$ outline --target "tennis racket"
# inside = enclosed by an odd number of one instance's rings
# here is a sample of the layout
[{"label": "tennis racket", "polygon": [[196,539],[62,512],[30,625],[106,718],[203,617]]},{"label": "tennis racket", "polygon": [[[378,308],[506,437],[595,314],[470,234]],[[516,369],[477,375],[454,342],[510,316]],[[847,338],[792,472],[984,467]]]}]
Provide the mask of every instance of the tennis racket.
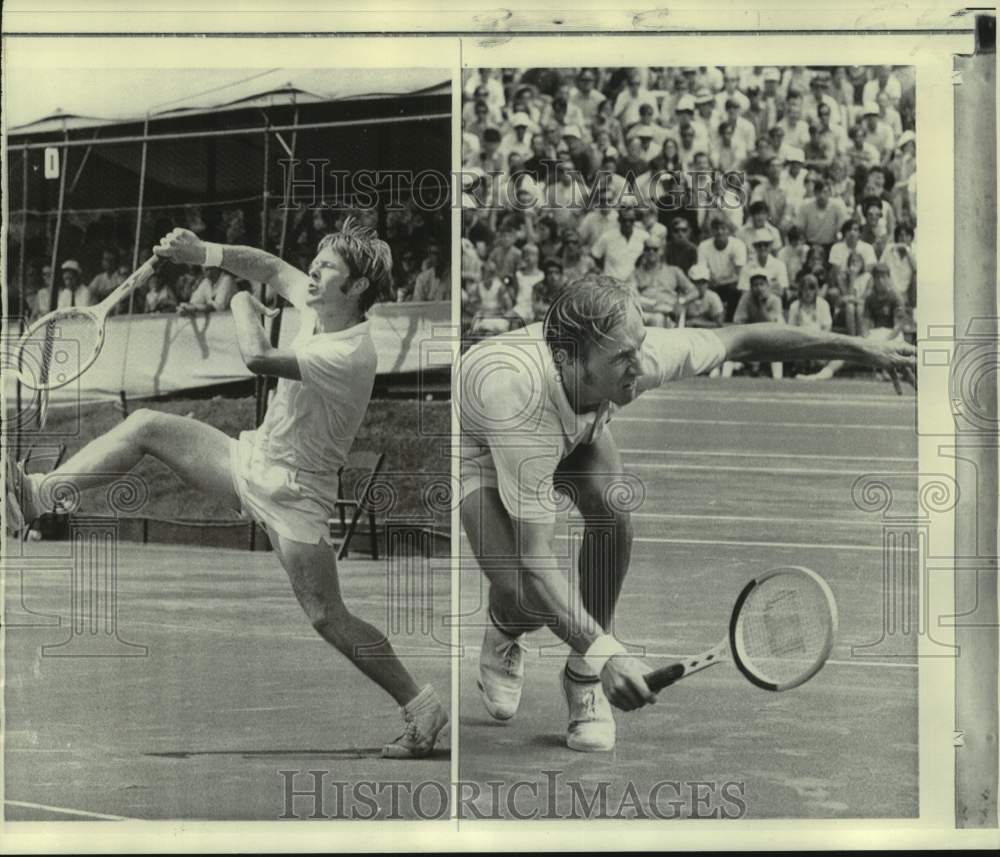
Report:
[{"label": "tennis racket", "polygon": [[718,645],[692,658],[662,667],[646,675],[646,682],[650,689],[657,692],[692,674],[730,659],[753,685],[771,691],[784,691],[800,686],[819,671],[830,656],[837,631],[838,619],[836,603],[831,590],[823,578],[809,569],[791,566],[773,569],[748,582],[739,595],[731,613],[728,635]]},{"label": "tennis racket", "polygon": [[154,256],[140,267],[100,303],[94,306],[57,309],[34,322],[23,335],[17,347],[17,370],[22,382],[31,389],[46,391],[57,389],[75,380],[93,364],[103,346],[107,316],[116,305],[147,281],[161,263],[160,258]]}]

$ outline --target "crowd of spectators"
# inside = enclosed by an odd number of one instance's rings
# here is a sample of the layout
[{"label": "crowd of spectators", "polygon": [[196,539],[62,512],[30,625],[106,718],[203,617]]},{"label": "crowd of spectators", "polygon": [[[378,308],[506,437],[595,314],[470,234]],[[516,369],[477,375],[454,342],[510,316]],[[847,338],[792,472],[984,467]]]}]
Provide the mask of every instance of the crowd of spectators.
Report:
[{"label": "crowd of spectators", "polygon": [[[287,215],[275,207],[267,221],[267,246],[272,252],[284,244],[284,259],[307,272],[322,236],[338,230],[348,215],[381,231],[392,247],[395,265],[393,301],[442,301],[450,298],[450,255],[443,237],[448,235],[447,211],[424,212],[405,206],[387,214],[382,224],[375,209],[302,208]],[[105,298],[130,275],[132,253],[98,224],[75,236],[73,246],[59,262],[56,274],[55,306],[52,302],[53,269],[44,256],[28,256],[19,289],[10,289],[11,313],[32,320],[56,308],[95,305]],[[226,310],[237,291],[249,290],[268,303],[275,298],[259,285],[242,280],[219,268],[163,264],[144,286],[113,310],[118,313],[165,313],[198,314]],[[232,244],[259,244],[248,233],[242,208],[223,212],[216,228],[207,225],[198,207],[190,206],[173,218],[146,218],[142,234],[159,237],[178,225],[210,239]]]},{"label": "crowd of spectators", "polygon": [[[555,294],[592,270],[612,275],[635,290],[650,326],[713,326],[766,320],[857,335],[912,335],[916,292],[916,157],[914,78],[912,67],[795,67],[725,67],[529,69],[480,69],[467,71],[463,87],[463,158],[462,299],[464,340],[469,341],[540,320]],[[831,377],[839,365],[791,367],[818,378]]]}]

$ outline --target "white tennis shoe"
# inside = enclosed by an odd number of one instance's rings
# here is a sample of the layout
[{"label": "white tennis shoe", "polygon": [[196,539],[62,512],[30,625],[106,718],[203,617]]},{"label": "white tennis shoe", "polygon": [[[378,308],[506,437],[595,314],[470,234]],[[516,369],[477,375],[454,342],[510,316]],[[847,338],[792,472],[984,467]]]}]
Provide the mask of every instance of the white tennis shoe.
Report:
[{"label": "white tennis shoe", "polygon": [[605,694],[600,681],[582,682],[571,679],[564,669],[561,674],[561,681],[568,708],[567,746],[573,750],[581,752],[605,752],[613,749],[616,741],[616,727],[610,704]]},{"label": "white tennis shoe", "polygon": [[521,697],[524,677],[524,633],[514,638],[499,630],[491,621],[485,632],[481,649],[479,665],[480,676],[478,685],[484,705],[492,718],[503,721],[511,719],[517,711]]},{"label": "white tennis shoe", "polygon": [[420,694],[400,709],[404,720],[404,731],[402,735],[382,748],[382,757],[393,759],[409,759],[426,757],[433,749],[439,734],[448,723],[448,715],[432,687],[428,685],[421,690]]}]

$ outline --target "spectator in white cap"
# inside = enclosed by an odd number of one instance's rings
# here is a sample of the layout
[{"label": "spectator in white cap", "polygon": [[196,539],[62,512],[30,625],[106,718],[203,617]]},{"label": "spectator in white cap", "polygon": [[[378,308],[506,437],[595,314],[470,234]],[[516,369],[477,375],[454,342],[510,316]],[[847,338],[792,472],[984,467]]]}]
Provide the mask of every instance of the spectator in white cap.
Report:
[{"label": "spectator in white cap", "polygon": [[667,327],[674,326],[679,305],[697,296],[697,291],[681,269],[665,264],[663,257],[663,246],[657,238],[649,236],[645,239],[642,254],[625,283],[636,292],[643,311],[643,319],[646,326]]},{"label": "spectator in white cap", "polygon": [[676,135],[676,131],[680,126],[693,120],[696,108],[694,96],[685,92],[674,100],[664,99],[660,119],[663,126]]},{"label": "spectator in white cap", "polygon": [[898,221],[916,221],[916,138],[913,131],[905,131],[900,137],[895,155],[889,166],[895,181],[891,192],[892,202]]},{"label": "spectator in white cap", "polygon": [[699,130],[701,138],[710,142],[716,137],[718,122],[715,117],[715,99],[708,90],[702,89],[695,96],[696,114],[691,123]]},{"label": "spectator in white cap", "polygon": [[895,137],[889,125],[881,119],[879,107],[876,103],[865,104],[862,110],[863,123],[867,134],[867,141],[879,151],[880,163],[886,163],[892,155],[895,145]]},{"label": "spectator in white cap", "polygon": [[765,67],[761,74],[762,83],[761,98],[762,103],[772,114],[772,126],[776,121],[778,116],[784,111],[784,97],[780,91],[781,72],[775,67]]},{"label": "spectator in white cap", "polygon": [[757,134],[756,128],[748,119],[744,118],[744,112],[735,99],[727,99],[723,104],[725,120],[733,126],[733,138],[743,149],[748,154],[754,150],[756,144]]},{"label": "spectator in white cap", "polygon": [[830,79],[829,73],[825,71],[817,71],[810,81],[810,92],[803,97],[803,114],[807,121],[811,119],[818,120],[820,106],[825,104],[830,109],[829,122],[832,126],[840,126],[842,122],[840,106],[836,99],[829,93]]},{"label": "spectator in white cap", "polygon": [[592,69],[584,68],[578,73],[575,86],[570,89],[568,99],[570,104],[578,108],[586,125],[591,126],[598,113],[601,103],[605,100],[605,96],[595,87],[596,75]]},{"label": "spectator in white cap", "polygon": [[770,232],[765,229],[759,229],[750,238],[752,252],[747,264],[741,271],[738,287],[741,292],[749,291],[751,279],[756,274],[763,274],[767,277],[772,293],[778,296],[784,304],[788,293],[789,284],[787,272],[784,264],[772,254],[772,240]]},{"label": "spectator in white cap", "polygon": [[641,104],[649,104],[655,111],[658,106],[655,96],[641,85],[641,77],[637,69],[631,69],[626,86],[619,94],[614,103],[613,114],[625,128],[639,121],[639,108]]},{"label": "spectator in white cap", "polygon": [[722,301],[716,293],[709,288],[710,276],[709,270],[706,265],[696,264],[689,268],[688,277],[696,289],[696,295],[685,304],[685,326],[695,328],[713,328],[720,327],[724,324],[725,311]]},{"label": "spectator in white cap", "polygon": [[804,153],[801,148],[793,146],[787,146],[783,148],[784,156],[784,168],[781,173],[780,186],[785,195],[786,207],[785,215],[794,221],[800,206],[804,203],[806,194],[806,187],[805,183],[807,175],[804,169]]},{"label": "spectator in white cap", "polygon": [[526,160],[531,157],[533,152],[531,144],[532,138],[530,117],[524,113],[515,113],[511,116],[510,129],[503,137],[498,152],[507,161],[511,153],[516,153]]},{"label": "spectator in white cap", "polygon": [[473,98],[477,89],[484,88],[487,94],[486,99],[488,105],[498,111],[502,109],[506,100],[503,85],[496,77],[492,68],[479,68],[477,76],[470,76],[464,87],[465,94]]},{"label": "spectator in white cap", "polygon": [[82,282],[82,270],[78,262],[74,259],[66,259],[60,267],[62,285],[57,296],[57,308],[78,307],[87,307],[93,303],[93,296],[88,286]]}]

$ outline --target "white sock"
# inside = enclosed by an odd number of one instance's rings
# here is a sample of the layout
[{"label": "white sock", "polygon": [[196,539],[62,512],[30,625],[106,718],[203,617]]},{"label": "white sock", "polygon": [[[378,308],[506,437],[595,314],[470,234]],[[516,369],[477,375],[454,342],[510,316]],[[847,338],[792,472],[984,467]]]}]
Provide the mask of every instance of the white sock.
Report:
[{"label": "white sock", "polygon": [[591,681],[599,679],[598,675],[585,660],[584,656],[576,652],[571,652],[567,658],[566,664],[566,668],[570,678],[585,681]]},{"label": "white sock", "polygon": [[431,685],[429,684],[422,688],[421,692],[403,707],[409,712],[414,713],[438,705],[437,697]]}]

